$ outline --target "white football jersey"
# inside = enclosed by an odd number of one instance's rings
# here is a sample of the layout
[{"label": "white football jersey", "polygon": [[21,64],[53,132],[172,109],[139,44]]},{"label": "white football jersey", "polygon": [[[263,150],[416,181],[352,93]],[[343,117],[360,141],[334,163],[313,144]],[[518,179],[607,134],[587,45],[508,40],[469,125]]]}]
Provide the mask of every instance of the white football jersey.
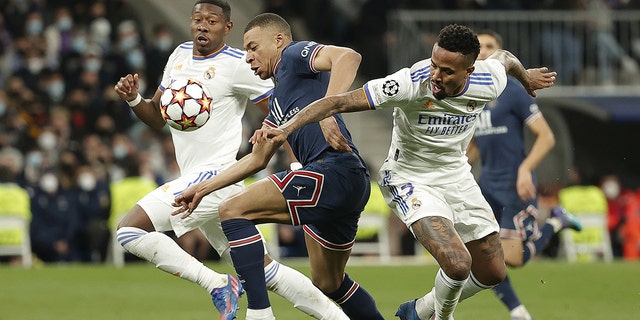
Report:
[{"label": "white football jersey", "polygon": [[206,124],[193,131],[182,131],[170,128],[175,149],[176,159],[182,175],[209,170],[223,169],[235,162],[242,138],[242,119],[248,99],[255,103],[270,97],[274,83],[270,80],[262,80],[256,76],[245,61],[246,52],[225,45],[222,49],[207,56],[198,56],[193,54],[193,42],[189,41],[178,46],[168,59],[159,88],[162,92],[174,79],[185,78],[194,79],[202,83],[207,89],[212,98],[210,118]]},{"label": "white football jersey", "polygon": [[410,68],[405,68],[384,78],[369,81],[363,87],[371,108],[379,108],[394,107],[394,123],[391,144],[387,158],[381,170],[392,170],[400,175],[430,184],[445,184],[455,182],[470,170],[467,160],[466,151],[473,134],[476,121],[485,104],[497,98],[505,88],[507,81],[505,67],[495,59],[476,61],[474,71],[467,80],[464,90],[458,95],[439,100],[435,98],[432,92],[430,69],[431,58],[416,63]]}]

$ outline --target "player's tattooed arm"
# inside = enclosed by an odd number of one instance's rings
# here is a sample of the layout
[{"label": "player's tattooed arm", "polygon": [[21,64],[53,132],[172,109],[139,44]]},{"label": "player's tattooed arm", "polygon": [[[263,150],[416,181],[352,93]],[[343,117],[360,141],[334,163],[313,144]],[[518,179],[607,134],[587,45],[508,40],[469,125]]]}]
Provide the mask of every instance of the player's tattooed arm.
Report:
[{"label": "player's tattooed arm", "polygon": [[306,107],[287,122],[279,127],[264,132],[271,141],[275,143],[280,143],[287,139],[289,134],[305,125],[313,122],[317,122],[323,119],[338,113],[363,111],[370,110],[369,103],[362,88],[346,92],[346,93],[330,96],[317,100]]},{"label": "player's tattooed arm", "polygon": [[510,52],[502,49],[498,49],[488,57],[497,60],[504,64],[506,73],[516,78],[524,87],[531,96],[536,97],[536,90],[546,88],[553,86],[557,73],[550,71],[546,67],[527,69],[526,70],[518,58]]}]

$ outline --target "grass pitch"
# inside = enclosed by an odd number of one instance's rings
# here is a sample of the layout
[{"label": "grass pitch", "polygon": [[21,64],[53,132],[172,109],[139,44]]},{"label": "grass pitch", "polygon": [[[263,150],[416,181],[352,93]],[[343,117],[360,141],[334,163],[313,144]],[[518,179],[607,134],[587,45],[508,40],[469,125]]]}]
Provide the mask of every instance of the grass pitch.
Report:
[{"label": "grass pitch", "polygon": [[[157,270],[150,263],[129,263],[123,270],[106,265],[48,265],[26,270],[16,267],[0,266],[0,320],[85,320],[140,319],[161,320],[218,319],[217,315],[207,294],[200,287]],[[557,261],[534,261],[523,268],[510,271],[512,282],[521,298],[536,320],[571,320],[600,319],[625,320],[638,319],[640,312],[640,263],[610,263],[569,264]],[[421,296],[431,288],[437,267],[432,265],[410,265],[406,266],[348,266],[348,273],[372,294],[386,319],[396,319],[394,313],[401,302]],[[455,313],[456,319],[490,320],[509,319],[508,313],[491,291],[485,291],[461,303]],[[277,319],[310,319],[277,295],[270,296]],[[309,270],[305,262],[284,261],[308,275]],[[207,263],[217,271],[232,272],[231,268],[225,264]],[[238,319],[244,319],[246,300],[243,296]]]}]

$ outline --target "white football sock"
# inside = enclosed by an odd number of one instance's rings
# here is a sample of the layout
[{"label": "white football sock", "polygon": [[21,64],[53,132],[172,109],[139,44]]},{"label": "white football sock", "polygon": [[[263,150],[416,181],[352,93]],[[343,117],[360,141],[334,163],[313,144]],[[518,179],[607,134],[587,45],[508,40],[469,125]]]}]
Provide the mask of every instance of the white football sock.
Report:
[{"label": "white football sock", "polygon": [[349,320],[348,316],[330,299],[321,292],[318,288],[314,286],[310,279],[301,273],[274,260],[269,265],[265,267],[265,276],[267,287],[269,290],[281,296],[292,303],[294,307],[307,314],[317,319],[326,320]]},{"label": "white football sock", "polygon": [[227,275],[218,273],[206,267],[199,261],[183,250],[178,244],[165,234],[160,232],[152,232],[148,233],[141,229],[133,227],[124,227],[117,230],[117,238],[119,243],[129,252],[156,265],[161,270],[198,284],[210,293],[213,289],[227,285],[228,280]]},{"label": "white football sock", "polygon": [[273,314],[272,309],[273,308],[270,307],[263,309],[247,309],[246,316],[246,320],[275,320],[275,316]]},{"label": "white football sock", "polygon": [[441,268],[439,269],[435,280],[434,291],[436,316],[435,320],[447,320],[452,319],[453,314],[458,303],[461,292],[461,290],[467,279],[463,280],[455,280],[448,277]]},{"label": "white football sock", "polygon": [[532,318],[525,306],[521,304],[509,312],[512,320],[532,320]]},{"label": "white football sock", "polygon": [[431,319],[431,318],[435,312],[435,306],[434,287],[433,289],[423,297],[416,300],[416,311],[421,319]]},{"label": "white football sock", "polygon": [[460,297],[458,301],[462,301],[470,297],[483,290],[491,289],[493,286],[484,285],[478,281],[471,272],[467,281],[462,288]]}]

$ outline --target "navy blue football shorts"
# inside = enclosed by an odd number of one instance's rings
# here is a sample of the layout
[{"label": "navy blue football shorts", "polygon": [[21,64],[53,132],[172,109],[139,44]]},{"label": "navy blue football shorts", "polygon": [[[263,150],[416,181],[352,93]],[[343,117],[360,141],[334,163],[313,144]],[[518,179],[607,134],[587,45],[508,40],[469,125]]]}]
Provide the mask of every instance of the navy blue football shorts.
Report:
[{"label": "navy blue football shorts", "polygon": [[535,240],[539,235],[539,228],[537,222],[538,211],[536,207],[537,203],[537,199],[530,201],[522,201],[518,195],[515,187],[507,189],[502,185],[502,189],[495,183],[489,183],[481,181],[479,184],[484,196],[490,205],[499,224],[501,229],[500,234],[502,238],[519,238],[524,241],[531,240]]},{"label": "navy blue football shorts", "polygon": [[269,178],[280,190],[286,200],[291,219],[292,225],[302,225],[305,232],[324,247],[330,250],[343,251],[350,250],[354,243],[360,215],[370,197],[370,178],[366,168],[355,168],[349,167],[348,162],[353,160],[345,156],[338,156],[312,162],[300,169],[294,171],[288,170],[272,174]]}]

